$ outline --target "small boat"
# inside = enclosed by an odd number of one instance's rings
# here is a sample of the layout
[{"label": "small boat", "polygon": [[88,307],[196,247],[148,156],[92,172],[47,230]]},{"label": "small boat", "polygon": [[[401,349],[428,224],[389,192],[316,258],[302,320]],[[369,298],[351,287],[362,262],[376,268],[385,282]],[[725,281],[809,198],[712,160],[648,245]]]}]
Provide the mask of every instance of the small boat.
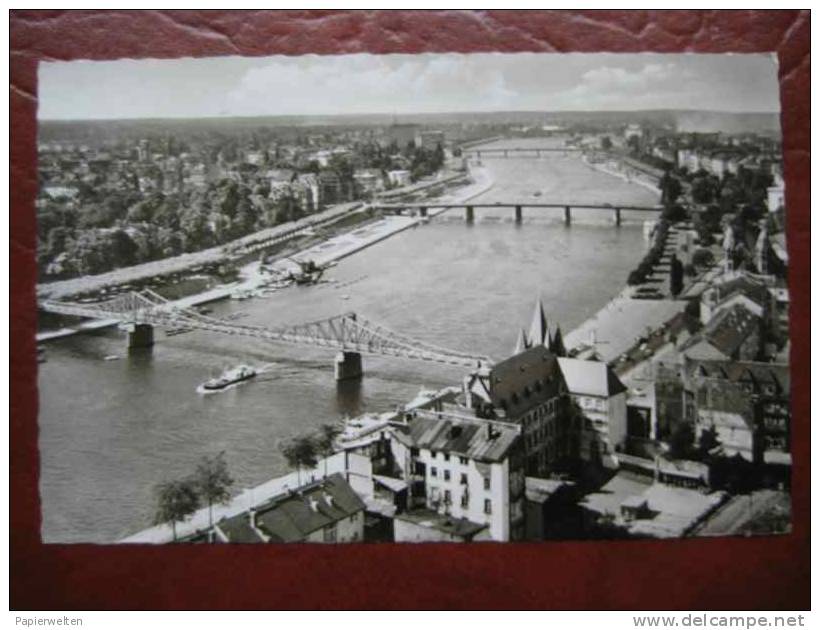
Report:
[{"label": "small boat", "polygon": [[106,355],[104,358],[105,361],[111,361],[120,359],[120,356],[118,355]]},{"label": "small boat", "polygon": [[201,389],[207,392],[222,390],[231,385],[251,379],[257,375],[256,369],[247,365],[240,365],[226,371],[220,376],[216,378],[210,379],[201,385]]}]

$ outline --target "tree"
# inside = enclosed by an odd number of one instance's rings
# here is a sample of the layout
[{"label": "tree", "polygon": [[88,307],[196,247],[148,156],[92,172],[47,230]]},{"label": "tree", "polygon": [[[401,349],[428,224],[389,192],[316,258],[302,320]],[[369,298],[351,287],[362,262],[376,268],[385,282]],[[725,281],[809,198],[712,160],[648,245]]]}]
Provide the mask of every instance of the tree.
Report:
[{"label": "tree", "polygon": [[335,452],[334,446],[336,437],[341,433],[341,428],[335,424],[326,423],[319,427],[319,433],[315,442],[317,450],[325,459],[324,466],[324,475],[327,476],[327,458]]},{"label": "tree", "polygon": [[612,141],[609,136],[603,136],[600,141],[600,146],[602,150],[607,151],[611,150],[613,145],[612,146]]},{"label": "tree", "polygon": [[670,263],[670,292],[675,297],[680,294],[683,288],[683,278],[684,272],[683,265],[673,253]]},{"label": "tree", "polygon": [[199,506],[199,498],[195,481],[189,478],[175,481],[163,482],[157,486],[156,491],[158,503],[154,523],[159,524],[171,522],[173,531],[173,541],[177,540],[176,523],[184,521],[189,516],[194,513]]},{"label": "tree", "polygon": [[714,263],[714,257],[712,253],[709,249],[702,248],[695,251],[692,257],[692,264],[697,267],[708,267]]},{"label": "tree", "polygon": [[661,190],[662,198],[662,204],[667,207],[672,206],[678,198],[682,192],[682,187],[678,179],[670,174],[669,171],[666,171],[659,182],[659,186]]},{"label": "tree", "polygon": [[230,498],[229,489],[234,481],[229,472],[225,458],[225,450],[214,456],[203,456],[197,467],[195,475],[195,480],[199,495],[207,503],[209,511],[209,525],[213,527],[212,507],[214,503],[222,503]]},{"label": "tree", "polygon": [[314,467],[317,462],[316,456],[317,450],[314,438],[311,436],[301,436],[283,444],[280,449],[289,466],[297,469],[299,484],[301,487],[301,472],[303,467]]}]

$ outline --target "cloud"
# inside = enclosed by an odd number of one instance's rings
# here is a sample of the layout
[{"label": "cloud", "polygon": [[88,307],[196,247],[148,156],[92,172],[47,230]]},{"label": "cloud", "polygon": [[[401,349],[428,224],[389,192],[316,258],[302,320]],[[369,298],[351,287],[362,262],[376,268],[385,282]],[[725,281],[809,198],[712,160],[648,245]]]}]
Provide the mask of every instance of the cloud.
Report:
[{"label": "cloud", "polygon": [[564,107],[583,109],[606,108],[632,108],[667,107],[690,99],[692,82],[695,78],[691,71],[680,67],[674,63],[649,63],[637,70],[631,70],[621,67],[606,66],[589,70],[582,74],[577,85],[558,96],[558,100]]},{"label": "cloud", "polygon": [[518,93],[507,86],[502,68],[496,67],[482,72],[475,60],[445,56],[424,55],[399,59],[381,56],[350,55],[323,58],[318,62],[318,57],[281,59],[247,70],[237,86],[226,96],[225,109],[233,115],[281,113],[292,114],[317,114],[338,112],[361,113],[380,112],[445,111],[461,109],[501,109],[512,106]]}]

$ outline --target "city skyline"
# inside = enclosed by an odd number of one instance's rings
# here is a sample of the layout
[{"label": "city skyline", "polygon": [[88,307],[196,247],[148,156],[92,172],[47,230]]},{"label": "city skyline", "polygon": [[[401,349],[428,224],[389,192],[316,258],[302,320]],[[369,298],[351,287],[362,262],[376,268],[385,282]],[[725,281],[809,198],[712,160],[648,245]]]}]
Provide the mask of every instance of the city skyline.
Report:
[{"label": "city skyline", "polygon": [[[39,120],[113,120],[166,118],[234,118],[276,116],[313,116],[441,114],[507,112],[534,112],[689,110],[739,113],[779,113],[776,58],[767,54],[712,55],[696,54],[587,54],[517,53],[445,54],[409,55],[355,55],[248,58],[232,57],[54,62],[40,64]],[[546,80],[532,81],[534,75]]]}]

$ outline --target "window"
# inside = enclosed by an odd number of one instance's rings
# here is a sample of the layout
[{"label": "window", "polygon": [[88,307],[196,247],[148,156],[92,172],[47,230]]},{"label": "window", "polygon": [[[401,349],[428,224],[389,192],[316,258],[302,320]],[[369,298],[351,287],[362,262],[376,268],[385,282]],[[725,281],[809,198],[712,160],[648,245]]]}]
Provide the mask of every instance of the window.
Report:
[{"label": "window", "polygon": [[487,514],[491,514],[492,512],[492,503],[490,499],[485,499],[484,502],[484,513]]},{"label": "window", "polygon": [[431,450],[431,458],[434,459],[437,457],[437,452]]},{"label": "window", "polygon": [[451,491],[449,490],[445,490],[444,493],[444,503],[448,505],[451,504]]},{"label": "window", "polygon": [[329,543],[335,543],[337,540],[337,536],[336,525],[335,523],[324,528],[323,532],[323,536],[324,542]]},{"label": "window", "polygon": [[463,473],[460,476],[460,484],[465,485],[467,485],[468,481],[467,480],[467,475]]},{"label": "window", "polygon": [[483,481],[484,483],[484,489],[486,490],[490,490],[491,486],[491,481],[489,477],[485,477]]},{"label": "window", "polygon": [[465,457],[459,457],[459,463],[463,465],[467,465],[468,463],[468,459]]},{"label": "window", "polygon": [[443,475],[444,473],[444,480],[446,481],[450,481],[450,471],[448,470],[444,470]]},{"label": "window", "polygon": [[467,492],[465,491],[461,496],[460,503],[461,507],[466,508],[468,507],[469,503],[469,496]]},{"label": "window", "polygon": [[437,477],[437,468],[435,467],[431,467],[431,477]]},{"label": "window", "polygon": [[445,453],[444,456],[444,460],[445,462],[449,462],[450,461],[450,457],[449,453]]}]

